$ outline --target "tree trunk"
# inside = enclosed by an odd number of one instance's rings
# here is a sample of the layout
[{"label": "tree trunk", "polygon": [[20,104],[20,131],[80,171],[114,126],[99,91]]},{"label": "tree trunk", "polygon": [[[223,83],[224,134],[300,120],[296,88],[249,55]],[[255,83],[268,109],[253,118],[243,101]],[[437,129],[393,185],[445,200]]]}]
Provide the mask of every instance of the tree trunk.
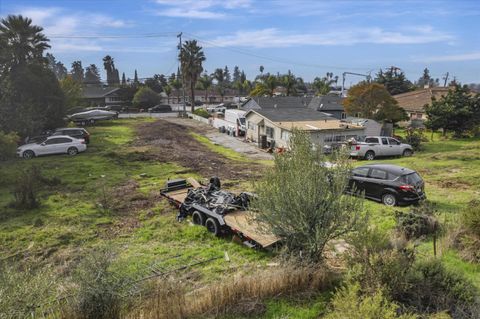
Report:
[{"label": "tree trunk", "polygon": [[191,93],[191,112],[194,113],[195,107],[195,88],[194,83],[196,82],[192,81],[192,83],[190,87]]},{"label": "tree trunk", "polygon": [[207,104],[208,100],[208,89],[206,89],[205,92],[205,104]]}]

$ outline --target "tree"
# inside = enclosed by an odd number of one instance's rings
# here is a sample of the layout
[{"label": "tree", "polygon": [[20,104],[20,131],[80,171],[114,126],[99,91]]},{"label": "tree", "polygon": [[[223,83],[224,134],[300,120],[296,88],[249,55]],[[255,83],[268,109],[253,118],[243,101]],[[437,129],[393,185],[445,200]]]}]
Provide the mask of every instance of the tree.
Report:
[{"label": "tree", "polygon": [[225,83],[227,86],[231,84],[231,77],[230,72],[228,66],[225,66],[224,71],[224,75]]},{"label": "tree", "polygon": [[185,78],[185,80],[188,84],[190,90],[191,112],[194,113],[195,91],[195,86],[199,77],[203,70],[202,63],[206,60],[202,47],[198,45],[196,40],[191,40],[184,43],[180,51],[181,71]]},{"label": "tree", "polygon": [[208,90],[211,88],[212,84],[212,78],[206,73],[204,73],[202,77],[199,78],[199,82],[201,89],[205,91],[205,103],[209,102],[208,101]]},{"label": "tree", "polygon": [[282,84],[283,86],[286,90],[286,95],[289,96],[296,93],[297,78],[292,74],[290,70],[288,70],[288,73],[282,77]]},{"label": "tree", "polygon": [[72,76],[73,80],[78,81],[76,82],[83,83],[84,81],[84,72],[81,61],[74,61],[71,66],[72,67],[70,72]]},{"label": "tree", "polygon": [[356,85],[352,86],[349,90],[347,98],[343,102],[347,114],[352,115],[360,114],[361,117],[372,119],[379,109],[384,108],[386,114],[391,114],[390,110],[394,109],[393,105],[397,105],[396,101],[388,92],[383,85],[376,83],[361,82]]},{"label": "tree", "polygon": [[428,67],[427,69],[426,67],[423,72],[423,75],[417,80],[416,85],[416,86],[420,88],[424,88],[424,86],[434,87],[439,85],[439,79],[435,79],[431,78]]},{"label": "tree", "polygon": [[234,68],[232,80],[235,83],[240,81],[240,78],[241,74],[238,66],[235,66]]},{"label": "tree", "polygon": [[72,75],[68,75],[60,81],[60,86],[62,90],[65,97],[65,105],[67,110],[78,106],[82,96],[82,87],[80,83],[74,80]]},{"label": "tree", "polygon": [[86,67],[85,72],[84,84],[94,84],[99,85],[101,82],[100,74],[98,69],[96,65],[94,64],[90,64],[90,66]]},{"label": "tree", "polygon": [[217,90],[221,96],[221,100],[222,102],[224,101],[225,89],[226,84],[225,83],[225,74],[223,69],[219,68],[217,68],[212,75],[212,76],[217,82],[216,86]]},{"label": "tree", "polygon": [[155,74],[152,78],[149,78],[144,81],[144,84],[151,89],[156,92],[159,93],[163,91],[163,86],[161,79],[162,79],[160,75],[159,74]]},{"label": "tree", "polygon": [[425,107],[427,118],[425,125],[432,130],[442,129],[444,136],[449,130],[454,132],[455,136],[459,137],[466,132],[480,125],[480,98],[478,94],[476,96],[472,96],[467,86],[463,86],[457,85],[454,90],[449,90],[447,95],[438,100],[432,98],[431,104]]},{"label": "tree", "polygon": [[52,54],[48,53],[46,55],[47,64],[50,70],[52,70],[56,76],[58,80],[62,80],[63,79],[67,76],[67,70],[63,63],[59,62],[61,61],[56,61],[55,57]]},{"label": "tree", "polygon": [[374,119],[378,121],[386,122],[394,124],[394,125],[399,122],[408,120],[408,115],[404,109],[399,106],[397,101],[394,99],[387,103],[382,104],[374,115]]},{"label": "tree", "polygon": [[414,88],[413,84],[408,80],[406,78],[404,72],[397,72],[397,69],[392,67],[385,72],[379,70],[374,81],[380,84],[384,85],[387,90],[391,95],[395,95],[407,92],[412,91]]},{"label": "tree", "polygon": [[332,85],[337,82],[338,78],[339,77],[333,77],[333,73],[329,73],[327,72],[326,76],[322,78],[317,77],[314,79],[313,86],[315,89],[316,95],[325,95],[329,93],[332,89]]},{"label": "tree", "polygon": [[134,86],[137,86],[139,84],[138,73],[137,75],[137,71],[135,68],[134,77]]},{"label": "tree", "polygon": [[132,102],[135,107],[143,108],[145,109],[154,106],[160,102],[160,97],[156,92],[151,89],[147,87],[141,87],[135,94]]},{"label": "tree", "polygon": [[126,86],[127,82],[126,81],[125,73],[123,71],[122,76],[121,85],[124,86]]},{"label": "tree", "polygon": [[7,17],[0,20],[0,73],[8,72],[15,66],[31,62],[44,63],[43,53],[46,49],[50,48],[49,41],[42,32],[43,28],[38,26],[32,25],[32,19],[20,15],[8,15]]},{"label": "tree", "polygon": [[170,96],[172,92],[172,87],[170,85],[166,85],[164,88],[164,91],[167,96],[167,104],[170,104]]},{"label": "tree", "polygon": [[263,95],[273,96],[274,91],[278,84],[277,76],[276,78],[274,75],[268,75],[268,77],[263,82],[261,81],[257,81],[254,88],[250,92],[250,96],[265,96]]},{"label": "tree", "polygon": [[104,68],[106,72],[107,78],[107,84],[111,86],[117,85],[120,83],[119,78],[118,70],[116,69],[114,63],[114,59],[110,56],[108,55],[103,58]]},{"label": "tree", "polygon": [[263,75],[264,67],[263,65],[260,65],[259,70],[262,75]]},{"label": "tree", "polygon": [[180,90],[182,87],[182,80],[181,82],[180,78],[176,77],[175,73],[172,73],[168,80],[168,82],[171,88],[175,90],[177,101],[178,104],[180,101]]},{"label": "tree", "polygon": [[304,258],[317,262],[322,260],[325,246],[330,240],[341,237],[355,229],[357,222],[362,211],[362,199],[354,196],[343,195],[348,185],[350,170],[347,157],[339,154],[334,155],[335,167],[329,168],[319,164],[327,160],[321,150],[315,148],[306,132],[294,130],[291,135],[289,145],[289,150],[280,156],[275,156],[273,167],[267,170],[263,179],[255,185],[255,192],[258,196],[252,201],[254,217],[261,225],[283,240],[288,252],[293,255],[300,253]]}]

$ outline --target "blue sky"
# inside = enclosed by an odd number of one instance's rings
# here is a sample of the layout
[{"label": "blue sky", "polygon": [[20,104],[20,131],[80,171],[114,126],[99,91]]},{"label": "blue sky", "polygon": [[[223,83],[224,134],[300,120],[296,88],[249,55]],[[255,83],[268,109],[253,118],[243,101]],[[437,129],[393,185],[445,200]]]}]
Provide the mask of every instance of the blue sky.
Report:
[{"label": "blue sky", "polygon": [[[245,70],[248,78],[253,79],[259,72],[259,65],[265,66],[265,72],[284,73],[289,70],[308,81],[329,71],[339,75],[345,71],[363,73],[393,66],[400,67],[410,80],[416,80],[427,66],[434,78],[441,78],[447,71],[463,83],[480,83],[480,1],[325,1],[301,0],[67,0],[0,0],[0,16],[19,13],[31,17],[35,23],[44,27],[46,35],[51,39],[51,52],[68,67],[75,60],[81,60],[84,66],[93,63],[102,68],[101,58],[108,54],[114,57],[117,68],[131,78],[136,68],[140,77],[149,77],[156,73],[168,74],[177,70],[177,33],[182,31],[185,39],[197,39],[204,48],[207,59],[203,68],[211,72],[218,67],[229,66],[230,70],[236,65]],[[358,79],[350,76],[345,84],[355,83]]]}]

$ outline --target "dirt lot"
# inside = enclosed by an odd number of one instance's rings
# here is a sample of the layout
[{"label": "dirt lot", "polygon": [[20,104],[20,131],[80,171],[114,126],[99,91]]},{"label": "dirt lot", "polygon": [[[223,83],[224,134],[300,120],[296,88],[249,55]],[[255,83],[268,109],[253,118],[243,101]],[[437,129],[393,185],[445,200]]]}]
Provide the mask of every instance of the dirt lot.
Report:
[{"label": "dirt lot", "polygon": [[211,176],[217,176],[223,179],[233,180],[242,179],[250,179],[259,176],[264,168],[262,164],[257,164],[252,161],[243,162],[231,160],[219,154],[214,152],[191,136],[188,132],[194,132],[204,135],[209,129],[203,126],[193,126],[188,123],[165,121],[167,120],[160,120],[153,122],[143,123],[137,127],[137,131],[138,137],[133,146],[148,146],[149,149],[146,155],[151,159],[167,162],[175,162],[207,178]]}]

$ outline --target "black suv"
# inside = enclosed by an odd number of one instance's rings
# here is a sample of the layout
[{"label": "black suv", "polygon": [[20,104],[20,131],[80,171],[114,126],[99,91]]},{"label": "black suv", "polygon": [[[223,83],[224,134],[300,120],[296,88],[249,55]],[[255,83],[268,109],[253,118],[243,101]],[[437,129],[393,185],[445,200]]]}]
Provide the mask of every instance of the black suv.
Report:
[{"label": "black suv", "polygon": [[366,198],[381,202],[386,205],[391,206],[406,204],[412,204],[417,202],[426,198],[424,191],[424,182],[417,172],[413,170],[394,165],[386,164],[371,164],[358,167],[352,170],[349,182],[349,188],[348,193],[363,194]]},{"label": "black suv", "polygon": [[74,138],[80,139],[84,139],[86,144],[89,144],[90,140],[90,135],[88,131],[87,131],[83,128],[60,128],[55,130],[55,132],[51,135],[65,135],[70,136]]}]

